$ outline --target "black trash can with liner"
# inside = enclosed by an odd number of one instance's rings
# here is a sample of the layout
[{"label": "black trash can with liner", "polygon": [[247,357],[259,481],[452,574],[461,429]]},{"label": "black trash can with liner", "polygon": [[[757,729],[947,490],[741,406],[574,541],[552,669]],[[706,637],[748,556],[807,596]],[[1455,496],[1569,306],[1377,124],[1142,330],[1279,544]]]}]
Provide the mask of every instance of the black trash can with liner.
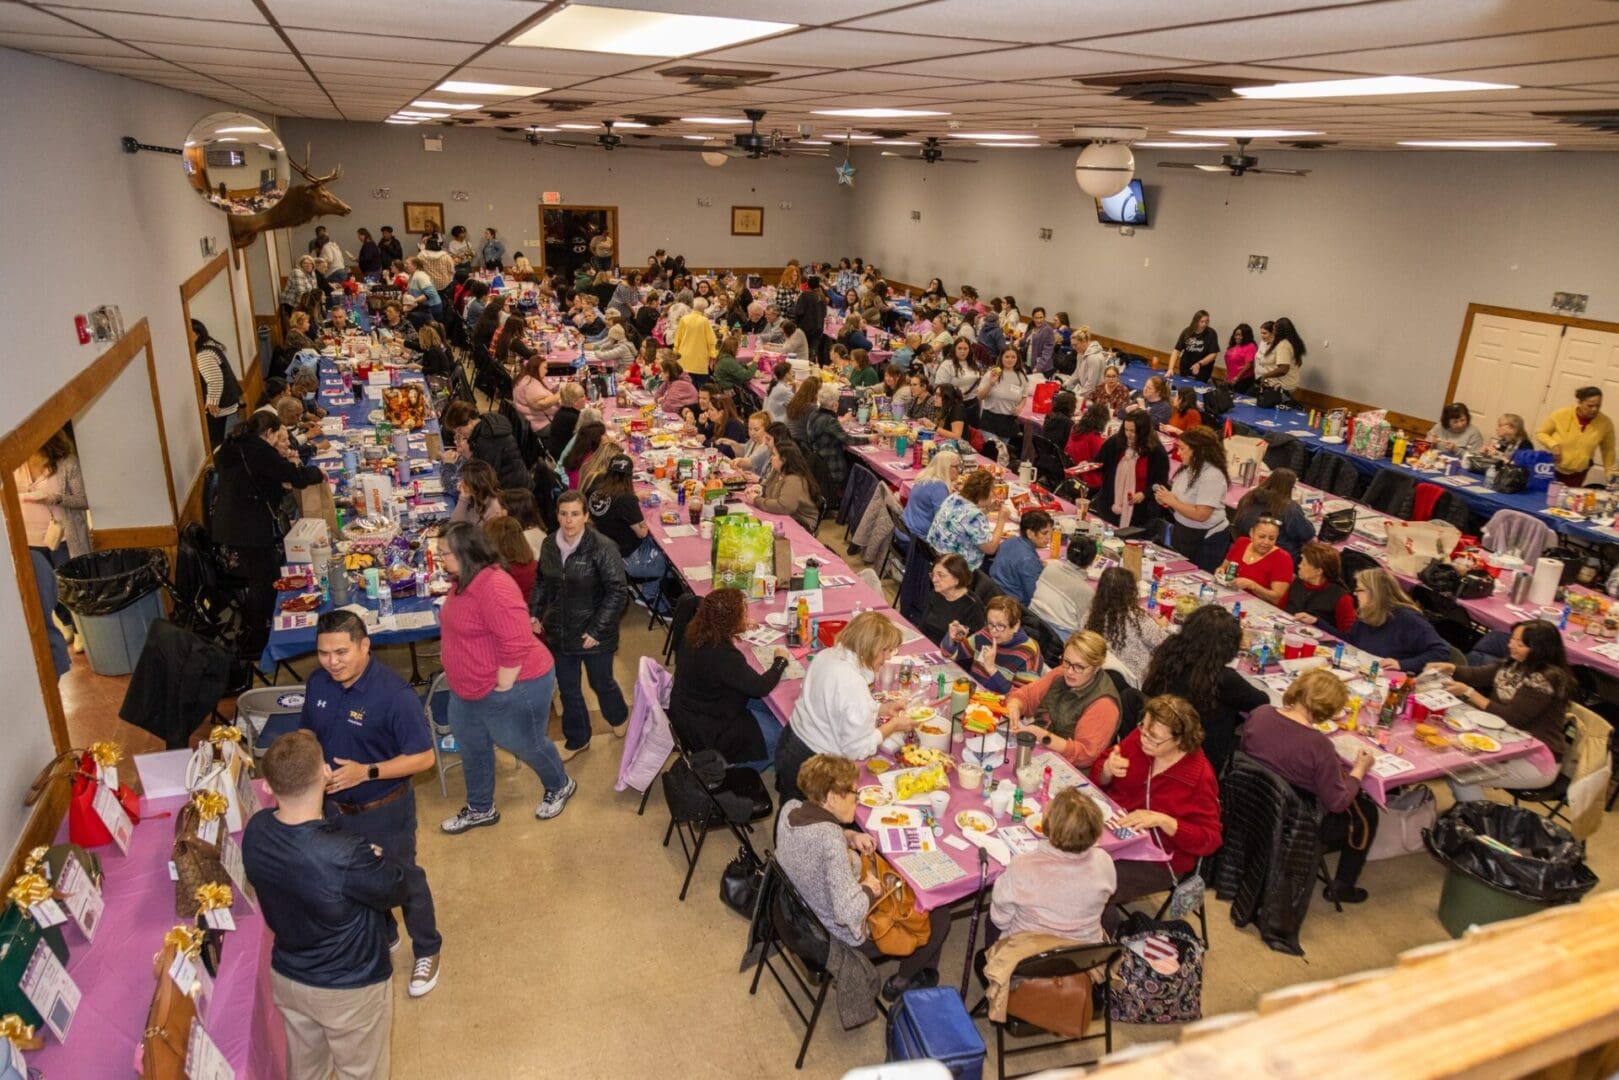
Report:
[{"label": "black trash can with liner", "polygon": [[1453,937],[1460,937],[1469,927],[1532,914],[1554,906],[1577,902],[1599,882],[1584,861],[1585,847],[1565,829],[1528,809],[1483,801],[1461,802],[1440,816],[1433,827],[1423,832],[1425,845],[1447,868],[1437,917]]},{"label": "black trash can with liner", "polygon": [[163,616],[161,593],[168,577],[168,560],[163,551],[152,548],[127,548],[96,551],[67,560],[56,572],[60,600],[73,614],[78,632],[83,636],[89,665],[96,674],[108,676],[130,675],[142,650],[150,624]]}]

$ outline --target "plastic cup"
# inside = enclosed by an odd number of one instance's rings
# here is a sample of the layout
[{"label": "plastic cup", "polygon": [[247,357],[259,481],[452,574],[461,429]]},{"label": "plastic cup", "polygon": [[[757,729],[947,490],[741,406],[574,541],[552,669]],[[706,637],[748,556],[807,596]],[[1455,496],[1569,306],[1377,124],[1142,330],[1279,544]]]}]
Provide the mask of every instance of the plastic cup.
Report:
[{"label": "plastic cup", "polygon": [[938,790],[930,794],[930,807],[935,820],[943,820],[947,812],[951,796],[947,790]]},{"label": "plastic cup", "polygon": [[961,788],[972,791],[978,791],[982,788],[983,770],[978,765],[967,762],[963,762],[957,767],[958,783]]},{"label": "plastic cup", "polygon": [[774,599],[777,588],[777,579],[775,575],[763,575],[761,579],[763,587],[763,594],[765,599],[769,600]]},{"label": "plastic cup", "polygon": [[1284,657],[1291,660],[1304,658],[1314,655],[1314,642],[1302,635],[1289,633],[1284,636]]}]

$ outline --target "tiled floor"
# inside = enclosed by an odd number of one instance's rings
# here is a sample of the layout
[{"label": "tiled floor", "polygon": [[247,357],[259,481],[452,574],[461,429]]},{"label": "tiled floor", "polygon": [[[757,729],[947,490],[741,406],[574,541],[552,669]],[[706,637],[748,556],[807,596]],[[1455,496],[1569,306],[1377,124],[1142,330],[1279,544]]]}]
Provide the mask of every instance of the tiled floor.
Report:
[{"label": "tiled floor", "polygon": [[[644,817],[634,814],[640,793],[613,791],[622,743],[604,733],[568,767],[580,790],[561,818],[542,823],[531,816],[541,794],[537,779],[502,752],[497,767],[501,824],[451,838],[436,827],[460,805],[464,793],[459,772],[450,773],[446,795],[431,772],[418,781],[420,861],[427,869],[445,942],[441,983],[426,999],[408,999],[404,962],[395,976],[394,1075],[402,1079],[446,1076],[535,1077],[677,1076],[788,1077],[802,1029],[768,977],[755,997],[747,993],[749,974],[738,971],[745,923],[717,901],[719,873],[735,851],[717,839],[704,853],[686,903],[676,901],[684,866],[677,845],[660,846],[668,815],[656,789]],[[1435,915],[1443,874],[1430,855],[1419,853],[1371,864],[1363,879],[1372,900],[1338,915],[1317,898],[1302,931],[1303,959],[1271,952],[1253,932],[1233,929],[1224,903],[1210,902],[1212,947],[1207,957],[1203,1003],[1207,1015],[1249,1009],[1265,991],[1389,964],[1401,950],[1446,936]],[[880,1023],[844,1033],[830,1008],[807,1058],[803,1076],[831,1077],[884,1057]],[[646,633],[644,614],[627,616],[616,668],[628,688],[641,654],[661,654],[662,632]],[[1589,862],[1604,880],[1619,874],[1619,824],[1610,819],[1590,844]],[[967,926],[955,922],[942,965],[947,982],[960,979]],[[80,682],[75,670],[73,699],[95,714],[122,697]],[[1120,1025],[1115,1040],[1121,1045],[1166,1038],[1173,1031]],[[842,529],[828,525],[822,537],[841,549]],[[1074,1060],[1029,1058],[1021,1068]],[[408,672],[403,652],[387,661]]]}]

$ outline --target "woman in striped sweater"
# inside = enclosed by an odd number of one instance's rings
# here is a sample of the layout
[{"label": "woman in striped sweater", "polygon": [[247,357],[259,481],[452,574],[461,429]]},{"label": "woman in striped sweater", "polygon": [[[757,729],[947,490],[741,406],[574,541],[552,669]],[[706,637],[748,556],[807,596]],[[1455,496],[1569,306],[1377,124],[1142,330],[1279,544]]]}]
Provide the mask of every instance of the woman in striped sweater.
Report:
[{"label": "woman in striped sweater", "polygon": [[946,644],[947,653],[970,671],[971,675],[990,692],[1003,693],[1031,684],[1044,674],[1045,668],[1038,646],[1022,628],[1023,607],[1016,599],[1003,595],[992,598],[985,606],[986,620],[984,628],[969,637],[956,633],[958,626],[954,626]]}]

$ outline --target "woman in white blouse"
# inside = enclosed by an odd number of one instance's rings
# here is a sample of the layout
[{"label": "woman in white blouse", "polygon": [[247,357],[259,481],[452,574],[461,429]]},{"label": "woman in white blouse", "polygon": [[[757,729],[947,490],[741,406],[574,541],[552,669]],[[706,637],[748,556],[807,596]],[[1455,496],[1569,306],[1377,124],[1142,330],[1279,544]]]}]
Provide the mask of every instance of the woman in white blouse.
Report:
[{"label": "woman in white blouse", "polygon": [[875,676],[904,640],[899,627],[884,613],[869,611],[856,616],[841,633],[833,647],[817,655],[811,663],[789,724],[777,745],[775,756],[778,789],[782,803],[802,797],[797,784],[797,771],[814,754],[831,754],[859,761],[871,756],[889,735],[912,731],[917,723],[906,714],[904,699],[879,704],[870,693]]},{"label": "woman in white blouse", "polygon": [[1019,425],[1018,414],[1032,392],[1032,382],[1023,370],[1016,348],[1008,345],[1000,354],[995,365],[980,382],[976,394],[981,403],[980,427],[1007,442],[1008,446],[1022,443],[1017,438]]}]

